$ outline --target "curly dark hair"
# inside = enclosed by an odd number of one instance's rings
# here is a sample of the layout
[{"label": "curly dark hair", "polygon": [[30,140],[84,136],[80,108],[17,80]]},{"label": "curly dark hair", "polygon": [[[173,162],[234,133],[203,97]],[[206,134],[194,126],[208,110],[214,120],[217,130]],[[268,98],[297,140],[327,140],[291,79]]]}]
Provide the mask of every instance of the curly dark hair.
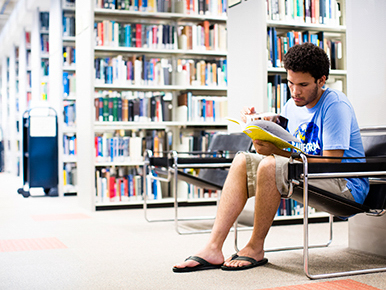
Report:
[{"label": "curly dark hair", "polygon": [[317,46],[311,43],[304,43],[302,44],[296,45],[290,48],[284,57],[284,66],[287,71],[290,70],[294,72],[298,72],[309,73],[315,78],[315,82],[319,79],[324,75],[326,76],[326,80],[328,79],[330,63],[329,59],[327,55],[324,50]]}]

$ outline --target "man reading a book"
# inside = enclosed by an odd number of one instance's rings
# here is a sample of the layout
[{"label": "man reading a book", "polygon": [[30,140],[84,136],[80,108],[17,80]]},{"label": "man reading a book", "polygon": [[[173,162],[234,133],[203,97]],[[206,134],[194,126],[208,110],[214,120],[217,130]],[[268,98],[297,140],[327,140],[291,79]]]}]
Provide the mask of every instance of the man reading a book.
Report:
[{"label": "man reading a book", "polygon": [[[216,218],[209,240],[205,246],[193,256],[173,267],[173,272],[186,272],[218,268],[225,270],[243,270],[266,264],[267,260],[264,256],[264,241],[272,223],[280,203],[281,197],[287,197],[289,188],[288,173],[288,164],[291,153],[277,148],[274,144],[254,139],[253,144],[257,153],[241,153],[235,157],[224,185]],[[329,74],[330,61],[324,50],[310,43],[306,43],[290,48],[284,59],[284,65],[287,72],[288,85],[291,93],[291,98],[285,105],[281,114],[288,119],[287,130],[302,142],[302,150],[308,154],[339,157],[357,157],[364,156],[364,152],[359,129],[354,111],[348,99],[342,92],[327,88],[323,88]],[[248,244],[236,254],[224,261],[222,247],[231,227],[242,210],[248,198],[255,195],[254,228]],[[362,204],[370,188],[367,179],[360,178],[313,180],[310,184],[327,190],[348,199]],[[243,109],[241,113],[244,122],[247,115],[256,114],[252,107]],[[337,158],[336,162],[344,162],[344,160]],[[317,162],[323,162],[322,158]]]}]

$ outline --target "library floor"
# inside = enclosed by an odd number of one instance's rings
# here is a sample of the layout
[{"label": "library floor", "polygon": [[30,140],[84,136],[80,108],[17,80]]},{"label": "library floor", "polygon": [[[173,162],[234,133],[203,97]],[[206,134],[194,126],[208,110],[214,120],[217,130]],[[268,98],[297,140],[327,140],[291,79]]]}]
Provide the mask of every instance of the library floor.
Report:
[{"label": "library floor", "polygon": [[[386,273],[361,275],[327,280],[311,281],[302,272],[302,251],[274,252],[265,254],[269,261],[267,265],[245,271],[233,272],[214,270],[191,273],[172,273],[172,265],[195,253],[208,238],[208,234],[179,235],[175,232],[173,222],[149,223],[145,221],[142,210],[120,210],[91,212],[79,207],[76,196],[68,196],[60,198],[46,197],[35,197],[25,198],[17,194],[17,188],[21,186],[21,180],[4,173],[0,173],[0,289],[264,289],[268,288],[281,289],[386,289]],[[374,267],[386,267],[386,259],[347,249],[347,222],[338,222],[334,227],[334,240],[329,248],[311,250],[310,273],[356,269],[369,264]],[[302,225],[272,226],[266,244],[267,248],[285,244],[301,243]],[[310,236],[325,241],[327,237],[327,224],[312,224]],[[203,212],[210,214],[215,212],[215,207],[191,207],[181,209],[183,215],[197,214]],[[150,209],[149,214],[153,218],[172,216],[173,209]],[[224,246],[224,253],[226,257],[234,253],[233,244],[233,233],[231,233]],[[239,245],[243,246],[251,232],[244,231],[239,234]],[[197,225],[208,227],[210,223],[199,222],[194,224],[185,224],[184,228],[191,228]]]}]

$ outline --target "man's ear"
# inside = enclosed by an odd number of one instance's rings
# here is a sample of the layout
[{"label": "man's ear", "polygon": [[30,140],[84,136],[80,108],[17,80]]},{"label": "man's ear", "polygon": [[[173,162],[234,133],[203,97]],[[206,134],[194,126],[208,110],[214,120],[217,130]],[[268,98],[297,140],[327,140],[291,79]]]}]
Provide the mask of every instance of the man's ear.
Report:
[{"label": "man's ear", "polygon": [[319,87],[322,88],[324,85],[326,81],[326,77],[324,74],[320,79],[319,78],[317,82]]}]

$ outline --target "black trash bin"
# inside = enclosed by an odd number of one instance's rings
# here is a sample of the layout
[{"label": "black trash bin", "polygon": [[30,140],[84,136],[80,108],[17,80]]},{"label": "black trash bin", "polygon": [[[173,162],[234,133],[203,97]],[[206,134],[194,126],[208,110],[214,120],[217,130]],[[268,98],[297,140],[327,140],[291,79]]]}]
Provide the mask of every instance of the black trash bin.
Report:
[{"label": "black trash bin", "polygon": [[58,121],[56,111],[52,108],[33,108],[24,112],[23,117],[23,130],[22,134],[23,152],[23,188],[19,188],[17,191],[25,197],[31,196],[30,192],[30,188],[43,188],[44,192],[44,196],[58,196]]}]

